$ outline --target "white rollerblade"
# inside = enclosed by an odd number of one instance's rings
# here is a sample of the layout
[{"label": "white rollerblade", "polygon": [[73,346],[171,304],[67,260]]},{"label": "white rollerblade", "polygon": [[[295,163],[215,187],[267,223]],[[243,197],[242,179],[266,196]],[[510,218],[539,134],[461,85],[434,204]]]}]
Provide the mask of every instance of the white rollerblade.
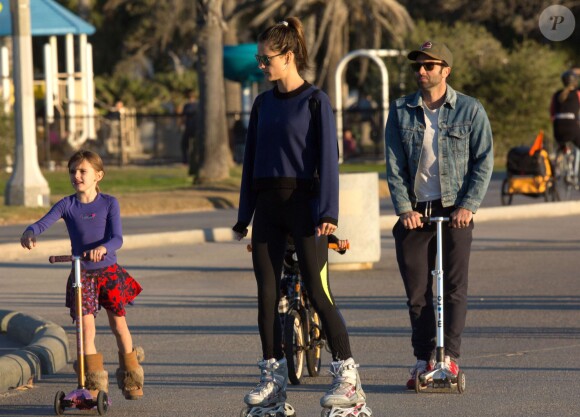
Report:
[{"label": "white rollerblade", "polygon": [[286,403],[286,391],[288,376],[287,363],[285,358],[278,361],[271,359],[257,362],[261,372],[260,383],[245,396],[244,401],[248,406],[241,411],[240,417],[294,417],[296,414],[294,409],[291,405]]},{"label": "white rollerblade", "polygon": [[340,361],[332,362],[330,372],[334,377],[332,385],[330,389],[322,398],[320,402],[323,409],[321,413],[321,417],[370,417],[372,414],[372,410],[366,406],[366,397],[361,385],[357,369],[359,365],[354,362],[354,359],[350,358],[345,361]]}]

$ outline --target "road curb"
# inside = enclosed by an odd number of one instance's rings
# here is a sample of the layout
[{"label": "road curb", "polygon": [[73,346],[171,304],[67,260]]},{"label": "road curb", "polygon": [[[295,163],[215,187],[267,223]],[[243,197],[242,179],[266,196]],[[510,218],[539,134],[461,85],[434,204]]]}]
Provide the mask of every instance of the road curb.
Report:
[{"label": "road curb", "polygon": [[45,320],[38,316],[6,310],[0,310],[0,332],[6,333],[7,337],[20,343],[25,347],[0,357],[0,393],[27,384],[32,379],[36,381],[41,379],[42,375],[54,374],[65,366],[68,361],[69,349],[68,338],[63,328],[52,322]]},{"label": "road curb", "polygon": [[[233,239],[233,233],[230,227],[218,227],[169,232],[125,235],[123,249],[135,249],[149,247],[164,246],[171,244],[193,244],[229,241]],[[481,208],[474,216],[474,221],[478,223],[490,221],[501,221],[548,217],[559,217],[580,214],[580,201],[568,201],[508,206]],[[70,253],[70,239],[65,239],[40,241],[37,247],[31,252],[26,251],[18,243],[10,244],[0,244],[0,252],[5,260],[11,261],[28,259],[32,256],[36,259],[46,256]],[[387,230],[393,227],[398,218],[395,214],[379,216],[380,230]]]},{"label": "road curb", "polygon": [[[148,247],[163,246],[174,244],[195,244],[211,242],[218,242],[231,241],[233,238],[233,232],[231,228],[227,227],[220,227],[216,228],[209,228],[180,231],[127,235],[123,236],[123,249],[136,249]],[[0,244],[0,253],[2,253],[3,260],[23,260],[32,258],[36,259],[53,255],[63,255],[70,254],[70,239],[53,240],[39,241],[38,246],[31,251],[28,251],[22,248],[19,243],[9,244]]]}]

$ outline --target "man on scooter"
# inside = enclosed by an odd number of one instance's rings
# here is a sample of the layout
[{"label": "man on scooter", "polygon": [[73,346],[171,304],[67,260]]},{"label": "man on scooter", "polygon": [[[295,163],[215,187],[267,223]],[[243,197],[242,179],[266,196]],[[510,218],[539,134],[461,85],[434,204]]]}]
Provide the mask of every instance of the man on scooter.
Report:
[{"label": "man on scooter", "polygon": [[411,342],[416,360],[406,387],[414,390],[416,375],[432,369],[435,344],[435,319],[432,289],[436,250],[436,233],[434,225],[424,225],[420,218],[425,216],[450,217],[448,227],[443,228],[443,263],[445,292],[444,305],[446,320],[444,332],[445,365],[455,377],[459,371],[457,361],[460,356],[461,335],[464,329],[467,309],[468,268],[472,239],[473,215],[480,206],[489,184],[493,166],[493,143],[491,127],[484,108],[478,100],[455,91],[447,83],[453,64],[453,55],[444,43],[426,41],[419,49],[411,51],[408,56],[419,90],[415,93],[398,99],[391,103],[385,135],[387,170],[387,179],[394,207],[399,219],[393,229],[397,260],[406,292],[412,331]]}]

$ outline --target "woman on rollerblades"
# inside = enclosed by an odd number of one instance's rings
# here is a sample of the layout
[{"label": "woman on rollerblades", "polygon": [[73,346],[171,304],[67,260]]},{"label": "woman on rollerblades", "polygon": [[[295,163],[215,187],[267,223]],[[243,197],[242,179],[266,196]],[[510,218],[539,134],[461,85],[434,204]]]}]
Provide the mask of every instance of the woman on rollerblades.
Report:
[{"label": "woman on rollerblades", "polygon": [[[336,131],[333,112],[327,95],[305,81],[301,75],[308,65],[308,57],[302,25],[299,19],[292,17],[269,27],[258,37],[258,65],[268,80],[275,83],[274,88],[259,95],[253,104],[247,135],[237,224],[233,228],[237,238],[242,240],[253,217],[252,245],[252,258],[258,291],[258,324],[262,347],[263,360],[258,363],[261,373],[260,383],[246,395],[244,400],[248,406],[247,416],[262,415],[263,408],[286,402],[287,366],[282,347],[281,327],[278,313],[279,289],[287,236],[293,237],[305,285],[314,307],[320,316],[333,357],[330,370],[334,376],[332,387],[321,399],[321,405],[326,409],[364,406],[365,396],[361,386],[356,363],[352,357],[347,329],[328,286],[328,236],[336,230],[338,221],[338,153]],[[295,415],[286,406],[285,415]]]}]

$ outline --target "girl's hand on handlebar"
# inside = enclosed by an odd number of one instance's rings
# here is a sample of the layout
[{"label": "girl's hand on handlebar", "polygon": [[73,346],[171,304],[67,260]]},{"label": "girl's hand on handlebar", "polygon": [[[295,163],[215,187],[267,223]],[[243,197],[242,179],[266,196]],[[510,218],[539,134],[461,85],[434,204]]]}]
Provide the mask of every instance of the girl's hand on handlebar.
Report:
[{"label": "girl's hand on handlebar", "polygon": [[107,249],[103,246],[99,246],[95,248],[90,250],[83,253],[83,258],[84,258],[92,262],[98,262],[102,261],[107,253]]},{"label": "girl's hand on handlebar", "polygon": [[422,228],[423,224],[421,220],[421,214],[415,211],[412,211],[401,214],[399,218],[404,228],[409,230],[417,228]]},{"label": "girl's hand on handlebar", "polygon": [[20,241],[21,242],[21,246],[30,250],[34,247],[36,246],[36,236],[34,236],[34,234],[32,230],[26,230],[22,235]]}]

